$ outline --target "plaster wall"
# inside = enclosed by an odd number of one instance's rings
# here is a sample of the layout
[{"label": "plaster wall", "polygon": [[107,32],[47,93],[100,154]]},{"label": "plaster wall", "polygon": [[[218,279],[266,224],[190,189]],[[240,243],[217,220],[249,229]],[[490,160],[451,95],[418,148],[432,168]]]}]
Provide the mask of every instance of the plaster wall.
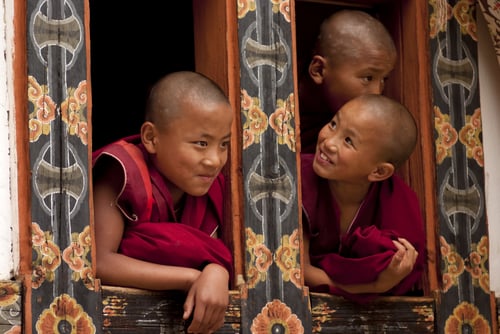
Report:
[{"label": "plaster wall", "polygon": [[15,166],[14,145],[14,119],[13,115],[11,87],[12,87],[12,56],[11,52],[12,48],[11,40],[12,36],[13,0],[0,0],[0,55],[0,104],[0,208],[0,280],[10,280],[15,274],[15,269],[17,266],[18,256],[18,248],[13,239],[17,240],[17,223],[13,214],[14,210],[17,206],[17,200],[13,200],[15,193],[11,187],[17,182],[16,174],[11,173]]},{"label": "plaster wall", "polygon": [[480,99],[482,119],[483,140],[485,165],[484,169],[485,173],[485,189],[487,220],[489,227],[490,254],[489,255],[490,277],[490,289],[495,292],[496,296],[500,298],[500,206],[498,202],[500,195],[500,92],[500,65],[497,59],[485,20],[478,7],[477,24],[478,22],[478,59],[480,90]]}]

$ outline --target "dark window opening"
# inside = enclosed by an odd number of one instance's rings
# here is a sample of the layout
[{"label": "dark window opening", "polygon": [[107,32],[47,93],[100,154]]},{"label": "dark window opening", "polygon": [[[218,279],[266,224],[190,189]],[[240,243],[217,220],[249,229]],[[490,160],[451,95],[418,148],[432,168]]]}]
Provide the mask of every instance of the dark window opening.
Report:
[{"label": "dark window opening", "polygon": [[125,136],[138,133],[143,120],[144,103],[149,89],[154,82],[167,73],[179,70],[194,70],[193,10],[191,1],[179,1],[174,3],[167,1],[144,1],[131,5],[118,4],[110,5],[106,1],[90,0],[90,32],[92,103],[92,141],[94,150],[108,143]]}]

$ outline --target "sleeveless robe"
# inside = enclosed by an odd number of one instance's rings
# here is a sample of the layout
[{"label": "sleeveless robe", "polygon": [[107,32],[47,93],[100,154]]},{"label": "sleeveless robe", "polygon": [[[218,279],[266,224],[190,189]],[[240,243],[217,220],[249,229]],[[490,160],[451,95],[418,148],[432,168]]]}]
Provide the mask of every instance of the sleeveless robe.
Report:
[{"label": "sleeveless robe", "polygon": [[102,148],[93,153],[93,167],[104,156],[108,156],[118,161],[122,167],[125,178],[122,188],[115,203],[126,218],[126,224],[123,237],[119,248],[119,252],[134,258],[159,264],[187,267],[202,270],[208,263],[216,263],[225,267],[232,276],[233,265],[231,252],[220,239],[212,237],[220,226],[223,220],[223,205],[224,179],[222,172],[214,182],[206,195],[198,197],[187,195],[180,223],[175,215],[172,199],[165,179],[153,165],[149,159],[149,155],[141,143],[138,134],[123,139]]}]

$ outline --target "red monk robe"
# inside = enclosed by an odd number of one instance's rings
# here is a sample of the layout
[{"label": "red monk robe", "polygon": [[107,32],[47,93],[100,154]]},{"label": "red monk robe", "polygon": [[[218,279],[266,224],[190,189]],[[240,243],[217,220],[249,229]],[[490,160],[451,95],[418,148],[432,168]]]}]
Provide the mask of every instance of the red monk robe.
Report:
[{"label": "red monk robe", "polygon": [[[425,246],[425,234],[418,200],[415,193],[396,174],[384,181],[373,183],[346,235],[340,236],[340,214],[338,206],[330,191],[326,180],[316,175],[312,167],[314,154],[301,154],[302,197],[304,228],[310,239],[310,260],[312,265],[323,269],[333,281],[342,284],[361,284],[375,281],[378,276],[389,264],[397,249],[391,240],[402,237],[408,240],[419,253],[412,272],[397,285],[385,294],[389,295],[403,295],[409,292],[419,281],[425,266],[426,253]],[[326,292],[360,302],[366,302],[375,298],[378,294],[352,294],[332,286],[310,287],[311,291]]]},{"label": "red monk robe", "polygon": [[179,223],[174,211],[171,195],[164,178],[153,166],[149,159],[149,155],[140,142],[140,135],[135,135],[121,140],[104,147],[93,153],[93,167],[104,155],[114,158],[122,165],[125,177],[122,190],[117,199],[117,205],[127,219],[123,237],[120,245],[119,252],[131,257],[159,264],[188,267],[200,270],[208,263],[216,263],[223,266],[232,274],[232,258],[231,253],[221,240],[212,237],[220,226],[223,218],[223,204],[224,178],[222,174],[218,176],[205,196],[197,197],[187,195],[183,213]]}]

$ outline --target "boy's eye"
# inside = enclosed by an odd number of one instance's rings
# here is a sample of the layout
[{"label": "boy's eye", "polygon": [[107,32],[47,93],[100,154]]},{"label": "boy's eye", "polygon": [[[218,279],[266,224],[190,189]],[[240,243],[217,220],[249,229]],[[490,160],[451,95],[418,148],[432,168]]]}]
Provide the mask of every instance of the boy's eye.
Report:
[{"label": "boy's eye", "polygon": [[371,82],[373,80],[373,76],[365,76],[364,79],[366,81]]},{"label": "boy's eye", "polygon": [[230,141],[225,141],[220,145],[224,148],[228,148],[230,144]]},{"label": "boy's eye", "polygon": [[346,143],[351,146],[353,145],[352,139],[350,137],[346,137],[345,140]]},{"label": "boy's eye", "polygon": [[197,141],[194,143],[200,146],[204,147],[208,146],[208,143],[205,141]]},{"label": "boy's eye", "polygon": [[330,124],[329,124],[332,129],[335,129],[336,128],[336,124],[335,120],[330,121]]}]

